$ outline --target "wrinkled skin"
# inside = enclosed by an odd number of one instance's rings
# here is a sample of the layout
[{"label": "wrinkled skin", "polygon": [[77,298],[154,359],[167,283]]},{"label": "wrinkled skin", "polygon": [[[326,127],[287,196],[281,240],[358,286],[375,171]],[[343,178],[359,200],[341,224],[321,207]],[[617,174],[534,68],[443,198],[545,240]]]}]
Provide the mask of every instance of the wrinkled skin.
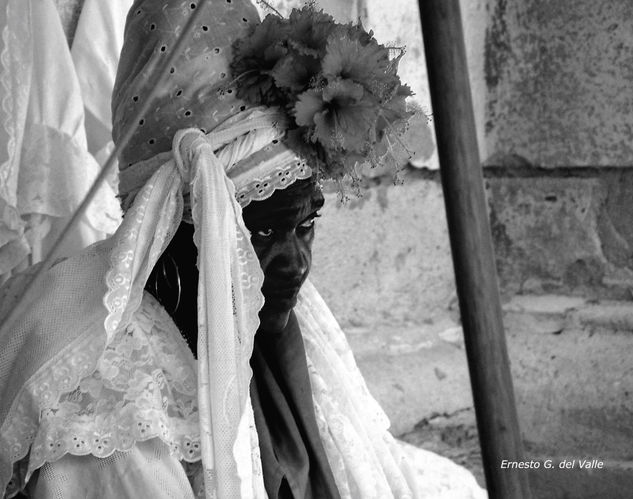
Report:
[{"label": "wrinkled skin", "polygon": [[[314,221],[324,201],[320,191],[311,179],[296,182],[286,189],[277,191],[267,200],[251,203],[242,211],[246,226],[251,232],[251,239],[265,276],[262,291],[266,302],[260,312],[260,331],[268,334],[282,331],[296,302],[299,289],[307,277],[311,266],[311,249],[315,230]],[[197,297],[198,271],[196,265],[196,248],[193,242],[193,225],[182,223],[168,247],[155,267],[146,287],[165,307],[177,324],[195,355],[197,343]],[[158,276],[158,286],[154,288],[154,276]],[[180,295],[178,299],[178,275],[180,280]]]},{"label": "wrinkled skin", "polygon": [[266,302],[260,312],[260,331],[279,332],[286,326],[291,310],[295,306],[301,285],[305,282],[311,267],[312,257],[311,253],[315,230],[315,220],[324,201],[321,193],[310,179],[297,182],[286,189],[278,191],[269,199],[259,202],[253,202],[244,209],[243,216],[246,226],[251,232],[251,240],[265,276],[262,292]]}]

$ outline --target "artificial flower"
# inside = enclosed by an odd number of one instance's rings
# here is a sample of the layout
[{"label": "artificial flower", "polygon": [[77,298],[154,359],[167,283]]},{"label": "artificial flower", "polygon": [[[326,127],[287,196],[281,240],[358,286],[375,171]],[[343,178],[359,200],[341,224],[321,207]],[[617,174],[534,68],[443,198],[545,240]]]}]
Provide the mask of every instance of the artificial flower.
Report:
[{"label": "artificial flower", "polygon": [[377,133],[381,133],[388,129],[397,133],[401,132],[402,127],[406,124],[408,119],[413,113],[407,110],[406,98],[412,95],[410,88],[405,85],[398,85],[392,97],[380,106],[379,116],[376,126]]},{"label": "artificial flower", "polygon": [[337,26],[332,17],[322,11],[317,11],[313,8],[305,8],[303,9],[293,9],[288,20],[288,36],[289,44],[299,52],[305,55],[310,55],[314,57],[322,57],[325,50],[328,38]]},{"label": "artificial flower", "polygon": [[294,108],[295,121],[300,126],[310,127],[314,126],[314,116],[318,113],[323,111],[325,103],[324,103],[321,90],[311,89],[301,94],[300,94]]},{"label": "artificial flower", "polygon": [[324,178],[340,179],[346,175],[356,177],[357,165],[382,162],[392,148],[410,115],[406,109],[405,100],[411,93],[408,87],[402,85],[397,74],[397,65],[404,51],[379,45],[371,31],[367,32],[361,25],[335,23],[331,16],[308,6],[301,9],[294,9],[288,19],[269,16],[252,32],[252,36],[234,45],[234,60],[231,66],[238,89],[238,96],[255,105],[278,106],[285,108],[294,120],[294,124],[287,132],[287,139],[299,153],[311,159]]},{"label": "artificial flower", "polygon": [[231,66],[231,70],[234,78],[238,83],[238,96],[250,102],[261,100],[276,104],[283,98],[274,83],[274,79],[271,73],[278,61],[288,53],[283,39],[284,25],[281,20],[273,16],[268,16],[265,21],[256,26],[251,36],[238,40],[234,47],[234,56]]},{"label": "artificial flower", "polygon": [[312,80],[316,78],[320,70],[320,60],[310,55],[303,55],[298,53],[290,52],[289,54],[278,61],[271,73],[276,85],[281,88],[287,89],[293,92],[298,93],[308,88]]},{"label": "artificial flower", "polygon": [[398,78],[388,72],[390,62],[388,49],[376,43],[370,43],[364,46],[359,40],[348,40],[338,32],[329,39],[326,52],[322,66],[324,77],[328,79],[337,78],[350,79],[361,83],[379,98],[384,94],[390,92],[399,82]]},{"label": "artificial flower", "polygon": [[363,152],[368,148],[373,137],[371,133],[375,125],[378,110],[376,104],[368,93],[364,90],[363,86],[350,80],[337,79],[328,83],[320,93],[312,92],[303,99],[299,100],[295,108],[297,113],[297,124],[304,123],[308,126],[313,126],[310,137],[313,142],[317,141],[330,151],[341,150],[356,152]]}]

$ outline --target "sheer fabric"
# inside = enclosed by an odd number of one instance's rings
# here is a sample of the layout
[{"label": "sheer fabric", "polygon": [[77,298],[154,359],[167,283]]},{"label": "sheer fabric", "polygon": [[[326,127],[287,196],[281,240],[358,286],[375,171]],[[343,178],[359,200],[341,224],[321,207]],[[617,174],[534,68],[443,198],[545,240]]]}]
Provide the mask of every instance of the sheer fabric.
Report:
[{"label": "sheer fabric", "polygon": [[256,335],[253,353],[250,361],[253,371],[251,394],[262,459],[264,483],[269,497],[313,499],[323,498],[339,499],[338,490],[328,462],[316,422],[312,400],[312,393],[301,332],[295,315],[291,312],[286,328],[271,335],[261,331]]},{"label": "sheer fabric", "polygon": [[[70,53],[57,11],[51,0],[7,0],[0,9],[0,26],[2,37],[0,45],[0,143],[4,145],[0,153],[0,282],[6,279],[13,269],[20,269],[43,258],[90,187],[100,168],[87,149],[84,127],[83,105]],[[96,199],[80,222],[71,239],[66,242],[61,254],[70,254],[114,232],[120,220],[120,209],[112,191],[107,185],[102,187]]]},{"label": "sheer fabric", "polygon": [[101,459],[91,456],[77,456],[69,454],[52,463],[47,463],[38,470],[27,490],[28,497],[47,499],[108,499],[123,498],[146,499],[192,499],[196,497],[184,467],[170,452],[168,447],[158,439],[138,443],[128,452],[117,452],[106,458]]}]

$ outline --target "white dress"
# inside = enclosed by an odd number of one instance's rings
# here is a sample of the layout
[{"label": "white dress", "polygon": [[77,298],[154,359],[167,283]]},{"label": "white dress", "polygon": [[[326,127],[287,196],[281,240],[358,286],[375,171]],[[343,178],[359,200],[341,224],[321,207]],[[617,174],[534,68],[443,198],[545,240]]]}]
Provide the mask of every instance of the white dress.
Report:
[{"label": "white dress", "polygon": [[[134,497],[151,499],[204,497],[198,430],[195,360],[175,325],[154,298],[147,294],[129,326],[119,331],[100,361],[98,370],[81,381],[78,389],[62,397],[58,404],[42,415],[39,432],[32,446],[26,473],[35,473],[26,490],[31,497],[53,499]],[[487,497],[469,472],[449,460],[393,439],[384,426],[388,424],[383,413],[368,393],[345,340],[328,315],[322,316],[320,297],[308,282],[297,308],[305,344],[318,427],[341,497],[364,498],[412,497],[469,499]],[[261,473],[258,451],[254,448],[251,456],[256,473]],[[399,489],[399,476],[404,476],[414,495],[409,495],[407,486]],[[376,471],[386,474],[386,480],[377,479]],[[329,323],[328,331],[321,329]]]}]

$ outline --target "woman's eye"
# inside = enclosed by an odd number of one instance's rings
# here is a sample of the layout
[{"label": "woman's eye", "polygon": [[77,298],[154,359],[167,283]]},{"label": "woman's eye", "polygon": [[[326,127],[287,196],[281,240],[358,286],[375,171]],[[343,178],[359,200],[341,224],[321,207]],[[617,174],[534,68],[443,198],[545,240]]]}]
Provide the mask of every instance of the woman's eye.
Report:
[{"label": "woman's eye", "polygon": [[311,219],[304,221],[298,226],[304,229],[309,229],[313,227],[315,223],[315,218],[311,218]]},{"label": "woman's eye", "polygon": [[316,218],[320,217],[320,213],[316,213],[311,216],[310,217],[299,224],[299,228],[306,230],[313,228],[315,224]]},{"label": "woman's eye", "polygon": [[269,229],[266,229],[258,230],[256,233],[257,236],[265,238],[271,237],[273,233],[273,229],[267,228]]}]

